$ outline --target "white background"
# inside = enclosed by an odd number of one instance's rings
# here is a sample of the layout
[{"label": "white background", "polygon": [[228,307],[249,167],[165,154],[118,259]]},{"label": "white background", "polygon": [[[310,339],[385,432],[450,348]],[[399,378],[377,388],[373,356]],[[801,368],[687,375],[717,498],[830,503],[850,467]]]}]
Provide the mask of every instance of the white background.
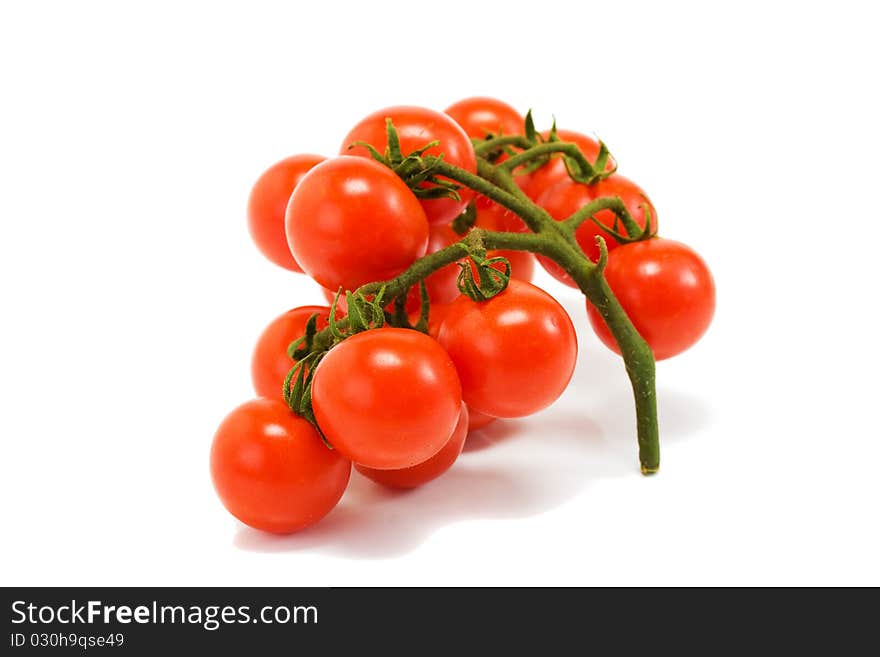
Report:
[{"label": "white background", "polygon": [[[878,159],[877,38],[868,3],[671,3],[447,2],[439,3],[113,3],[7,2],[0,9],[0,274],[2,278],[0,460],[1,584],[183,585],[602,584],[880,584],[877,306]],[[333,154],[352,123],[374,109],[403,102],[437,108],[478,93],[535,109],[540,128],[555,114],[562,127],[598,134],[658,207],[662,233],[694,245],[714,268],[719,304],[714,324],[698,347],[658,367],[664,466],[653,479],[638,474],[633,413],[623,366],[591,335],[578,295],[540,276],[573,315],[582,347],[574,383],[558,403],[538,416],[485,430],[446,478],[411,494],[390,494],[356,477],[340,506],[319,526],[286,539],[263,535],[240,526],[216,501],[206,461],[214,427],[231,408],[250,397],[250,347],[266,322],[292,306],[323,301],[316,285],[265,262],[249,241],[243,212],[250,184],[267,165],[297,151]]]}]

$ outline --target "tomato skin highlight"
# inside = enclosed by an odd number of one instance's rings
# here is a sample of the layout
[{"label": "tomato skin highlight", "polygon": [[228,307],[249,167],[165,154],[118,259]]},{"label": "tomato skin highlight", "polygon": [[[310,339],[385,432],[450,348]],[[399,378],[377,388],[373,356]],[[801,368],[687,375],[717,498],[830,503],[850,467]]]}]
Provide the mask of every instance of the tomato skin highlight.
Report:
[{"label": "tomato skin highlight", "polygon": [[401,469],[374,469],[355,463],[355,468],[362,474],[374,481],[390,488],[405,489],[415,488],[436,479],[450,469],[461,453],[467,436],[468,428],[468,412],[466,406],[462,403],[460,415],[451,436],[441,449],[427,460],[410,467]]},{"label": "tomato skin highlight", "polygon": [[428,224],[418,200],[394,172],[375,161],[356,157],[344,156],[329,160],[317,166],[302,179],[291,197],[286,213],[286,234],[291,251],[306,273],[324,287],[333,290],[340,288],[353,290],[365,283],[392,278],[400,273],[425,253],[428,240]]},{"label": "tomato skin highlight", "polygon": [[309,319],[315,312],[319,315],[316,326],[319,331],[327,326],[330,308],[325,306],[302,306],[290,310],[277,317],[266,326],[257,341],[251,358],[251,376],[254,389],[257,395],[261,397],[283,400],[282,391],[283,382],[295,362],[287,356],[287,348],[295,340],[303,336]]},{"label": "tomato skin highlight", "polygon": [[[370,151],[362,146],[351,146],[357,141],[369,143],[382,154],[387,146],[386,118],[390,118],[397,130],[402,153],[406,155],[438,139],[440,144],[426,151],[425,155],[444,155],[444,160],[472,173],[476,172],[476,156],[469,137],[453,119],[445,114],[430,109],[412,106],[395,106],[376,111],[360,121],[346,136],[340,150],[340,154],[348,154],[371,159]],[[451,198],[419,199],[429,223],[433,225],[450,223],[463,211],[473,196],[472,190],[462,186],[458,191],[460,201]]]},{"label": "tomato skin highlight", "polygon": [[574,328],[568,314],[552,296],[534,285],[512,279],[505,290],[488,301],[478,302],[462,296],[451,304],[441,325],[438,340],[454,361],[461,382],[463,398],[470,410],[500,418],[522,417],[536,412],[550,405],[566,388],[573,373],[577,355],[577,342]]},{"label": "tomato skin highlight", "polygon": [[433,338],[414,330],[394,328],[379,328],[355,334],[331,349],[318,365],[313,378],[312,401],[315,418],[326,438],[340,454],[356,463],[378,469],[397,469],[410,467],[426,460],[438,452],[448,440],[460,415],[461,389],[456,370],[450,358]]},{"label": "tomato skin highlight", "polygon": [[[607,178],[591,185],[585,185],[568,179],[561,181],[543,193],[537,201],[556,221],[562,221],[588,203],[599,198],[616,196],[620,198],[638,225],[644,230],[648,216],[644,207],[649,209],[652,232],[656,232],[658,225],[657,214],[652,203],[644,191],[632,181],[618,174],[613,174]],[[604,238],[609,252],[620,245],[607,231],[600,229],[594,222],[587,220],[576,231],[576,240],[587,257],[593,262],[597,262],[600,254],[595,238],[600,235]],[[578,287],[568,274],[554,261],[539,255],[536,259],[553,277],[571,287]],[[609,228],[613,228],[616,215],[610,210],[603,210],[595,215],[596,219]],[[626,229],[619,221],[617,232],[626,235]]]},{"label": "tomato skin highlight", "polygon": [[453,118],[462,128],[468,136],[473,138],[484,139],[490,134],[494,136],[524,135],[524,118],[516,109],[504,102],[490,97],[469,97],[456,102],[445,109],[444,113]]},{"label": "tomato skin highlight", "polygon": [[[677,355],[696,343],[708,328],[714,314],[715,302],[715,286],[711,272],[701,257],[691,248],[679,242],[662,238],[654,238],[621,246],[610,254],[605,272],[606,280],[637,330],[648,343],[658,361]],[[614,338],[598,311],[587,301],[588,317],[593,328],[603,343],[619,355],[620,351]]]},{"label": "tomato skin highlight", "polygon": [[292,413],[284,402],[268,399],[254,399],[236,408],[221,423],[215,435],[210,452],[210,471],[215,488],[226,509],[242,522],[259,530],[282,534],[298,531],[320,520],[336,506],[349,482],[351,463],[326,447],[311,424]]},{"label": "tomato skin highlight", "polygon": [[294,272],[302,273],[302,269],[292,255],[286,239],[284,223],[285,212],[291,195],[301,178],[315,166],[327,158],[317,155],[303,154],[286,158],[274,164],[261,174],[253,186],[248,201],[247,210],[248,226],[251,237],[262,254],[274,264]]}]

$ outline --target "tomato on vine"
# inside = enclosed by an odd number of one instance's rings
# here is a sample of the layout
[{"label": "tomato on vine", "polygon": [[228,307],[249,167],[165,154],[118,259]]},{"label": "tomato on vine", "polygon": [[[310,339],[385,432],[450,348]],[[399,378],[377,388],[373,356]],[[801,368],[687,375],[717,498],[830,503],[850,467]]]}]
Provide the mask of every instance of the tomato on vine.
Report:
[{"label": "tomato on vine", "polygon": [[286,234],[292,253],[305,272],[325,288],[353,290],[368,282],[382,280],[396,276],[424,254],[428,243],[428,224],[418,200],[402,180],[389,168],[372,160],[358,157],[341,156],[319,164],[302,179],[291,197],[286,213]]},{"label": "tomato on vine", "polygon": [[[715,302],[714,280],[705,262],[693,249],[679,242],[660,237],[621,246],[609,254],[605,275],[608,284],[639,333],[651,347],[656,360],[662,360],[679,354],[694,344],[706,331],[714,314]],[[619,355],[620,349],[602,317],[592,304],[586,303],[590,322],[602,342]]]},{"label": "tomato on vine", "polygon": [[286,158],[274,164],[261,174],[255,183],[248,199],[247,212],[249,231],[256,245],[266,258],[278,265],[289,270],[301,273],[302,269],[293,257],[287,242],[284,224],[285,212],[290,198],[295,188],[304,175],[315,166],[326,159],[322,156],[306,154]]},{"label": "tomato on vine", "polygon": [[[477,214],[475,222],[475,227],[493,231],[522,232],[528,232],[528,228],[516,214],[506,208],[493,202],[486,205],[478,201],[475,205]],[[487,252],[487,258],[504,257],[509,261],[511,270],[510,277],[530,283],[534,275],[535,267],[535,256],[527,251],[519,251],[504,249],[492,249]],[[500,269],[500,265],[495,267]]]},{"label": "tomato on vine", "polygon": [[517,280],[510,280],[506,289],[489,300],[478,302],[463,295],[451,304],[440,327],[438,339],[455,364],[461,382],[463,399],[471,410],[495,417],[520,417],[532,414],[548,406],[562,394],[571,379],[577,355],[577,343],[574,328],[568,314],[554,298],[536,286]]},{"label": "tomato on vine", "polygon": [[[607,178],[590,185],[581,184],[570,179],[560,181],[538,197],[537,201],[556,221],[562,221],[591,201],[605,197],[619,197],[640,228],[644,229],[649,215],[652,233],[656,233],[658,225],[656,210],[644,191],[632,181],[618,174],[613,174]],[[596,237],[600,235],[604,238],[609,252],[620,244],[612,235],[598,226],[592,221],[588,220],[579,226],[576,232],[576,240],[587,257],[593,262],[598,261],[599,253]],[[546,257],[538,255],[537,259],[553,277],[571,287],[577,286],[560,265]],[[615,222],[615,214],[609,209],[598,211],[594,217],[608,229],[613,229]],[[617,233],[627,235],[623,225],[618,221]]]},{"label": "tomato on vine", "polygon": [[321,330],[327,327],[330,308],[326,306],[302,306],[290,310],[275,318],[263,331],[257,341],[251,358],[251,373],[254,390],[261,397],[283,399],[282,388],[285,379],[294,362],[288,355],[287,351],[290,344],[304,335],[307,323],[312,315],[318,314],[316,329]]},{"label": "tomato on vine", "polygon": [[433,338],[414,330],[398,328],[379,328],[356,333],[329,350],[315,370],[312,389],[312,404],[316,421],[327,439],[337,452],[356,463],[378,469],[401,469],[421,463],[437,453],[449,440],[461,411],[461,387],[455,367],[447,354]]},{"label": "tomato on vine", "polygon": [[488,97],[471,97],[460,100],[446,108],[444,112],[455,120],[470,137],[478,139],[484,139],[490,135],[495,136],[524,135],[524,118],[515,108],[500,100]]},{"label": "tomato on vine", "polygon": [[[526,194],[535,202],[545,192],[561,181],[570,180],[563,158],[557,155],[552,157],[542,166],[529,174],[517,177],[517,182]],[[600,150],[600,144],[596,139],[578,132],[563,129],[556,132],[559,141],[575,143],[590,163],[596,163]],[[613,171],[616,165],[613,159],[609,157],[605,171]],[[550,138],[550,131],[546,131],[542,134],[545,139]]]},{"label": "tomato on vine", "polygon": [[220,424],[213,441],[210,456],[210,469],[213,482],[220,499],[229,512],[244,523],[258,529],[275,533],[288,533],[300,530],[318,521],[336,506],[348,483],[351,467],[348,461],[326,447],[311,424],[291,411],[284,402],[272,399],[256,399],[237,407]]},{"label": "tomato on vine", "polygon": [[[381,153],[388,147],[388,140],[386,119],[390,119],[397,132],[401,151],[405,155],[421,149],[431,142],[438,140],[439,144],[425,151],[424,156],[442,155],[445,161],[471,173],[476,173],[476,157],[469,137],[459,125],[448,115],[430,109],[411,106],[396,106],[377,111],[362,119],[348,134],[343,141],[340,153],[372,158],[371,152],[365,147],[355,143],[360,142],[370,144]],[[463,212],[474,193],[470,189],[462,187],[458,191],[459,199],[445,197],[419,199],[429,223],[434,224],[448,224]]]},{"label": "tomato on vine", "polygon": [[426,460],[411,467],[400,469],[377,469],[358,464],[354,466],[359,472],[377,483],[393,488],[404,489],[415,488],[436,479],[450,469],[461,453],[468,433],[468,413],[466,405],[462,403],[459,417],[451,436],[443,447],[435,454]]}]

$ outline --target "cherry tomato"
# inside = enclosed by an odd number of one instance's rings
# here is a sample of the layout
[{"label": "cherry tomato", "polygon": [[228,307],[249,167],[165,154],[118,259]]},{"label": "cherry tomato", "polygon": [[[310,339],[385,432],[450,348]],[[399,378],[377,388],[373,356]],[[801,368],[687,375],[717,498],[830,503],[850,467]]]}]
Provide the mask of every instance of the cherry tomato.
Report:
[{"label": "cherry tomato", "polygon": [[[406,155],[436,140],[441,143],[425,152],[426,155],[444,155],[445,161],[471,172],[476,172],[476,157],[470,139],[458,124],[445,114],[424,108],[408,106],[398,106],[377,111],[360,121],[345,137],[340,152],[370,158],[369,150],[362,146],[348,147],[359,141],[371,144],[380,152],[384,152],[387,145],[386,118],[390,118],[397,130],[402,152]],[[430,224],[448,224],[463,211],[474,194],[471,190],[463,187],[458,190],[461,199],[457,201],[451,198],[427,199],[419,200]]]},{"label": "cherry tomato", "polygon": [[478,430],[494,422],[497,418],[472,410],[470,410],[468,418],[468,431]]},{"label": "cherry tomato", "polygon": [[292,256],[285,234],[284,220],[286,208],[292,193],[301,178],[312,168],[325,159],[321,156],[308,154],[289,157],[274,164],[259,177],[253,187],[248,202],[247,211],[249,231],[258,248],[264,256],[277,265],[295,272],[302,272],[301,268]]},{"label": "cherry tomato", "polygon": [[531,414],[548,406],[564,391],[573,373],[577,352],[577,343],[574,328],[568,314],[556,300],[544,291],[526,282],[511,280],[505,290],[488,301],[478,303],[463,295],[452,303],[441,325],[438,339],[453,361],[460,377],[463,397],[470,410],[496,417],[519,417]]},{"label": "cherry tomato", "polygon": [[[493,231],[528,232],[528,228],[522,220],[513,212],[495,203],[485,206],[477,205],[477,218],[474,226]],[[535,266],[535,255],[525,251],[501,250],[491,250],[486,253],[488,257],[506,257],[511,264],[511,277],[523,281],[530,282],[534,274]],[[496,269],[502,270],[500,264]]]},{"label": "cherry tomato", "polygon": [[[591,185],[586,185],[569,180],[562,180],[541,195],[536,202],[549,212],[553,218],[560,221],[565,219],[589,202],[599,198],[616,196],[620,198],[639,226],[644,229],[646,221],[645,206],[650,212],[652,231],[656,231],[658,224],[656,211],[644,191],[630,180],[617,174]],[[576,231],[576,239],[587,257],[595,263],[599,257],[599,250],[595,237],[599,235],[604,237],[609,251],[620,245],[607,231],[600,229],[593,221],[585,221]],[[553,261],[543,256],[537,256],[538,261],[556,279],[572,287],[577,286],[569,275]],[[603,210],[595,215],[596,219],[609,228],[613,228],[615,216],[611,210]],[[622,223],[618,222],[617,232],[625,235],[626,231]]]},{"label": "cherry tomato", "polygon": [[[571,180],[565,167],[564,161],[561,156],[554,156],[548,162],[528,176],[527,184],[519,180],[520,186],[532,200],[536,200],[546,191],[562,180]],[[575,143],[590,162],[595,163],[600,150],[600,144],[596,139],[580,133],[568,130],[558,130],[557,134],[560,141],[571,142]],[[616,164],[610,156],[605,170],[611,171]],[[550,131],[545,131],[542,136],[549,138]]]},{"label": "cherry tomato", "polygon": [[468,412],[466,406],[462,403],[459,417],[451,436],[443,447],[435,454],[425,461],[411,467],[400,469],[375,469],[358,464],[354,467],[364,475],[376,482],[391,488],[406,489],[415,488],[435,479],[450,469],[461,453],[467,436],[468,428]]},{"label": "cherry tomato", "polygon": [[365,283],[393,278],[425,253],[428,240],[428,225],[418,200],[394,172],[375,161],[357,157],[338,157],[318,165],[303,178],[291,197],[286,214],[286,232],[291,251],[306,273],[324,287],[334,290],[340,287],[353,290]]},{"label": "cherry tomato", "polygon": [[519,135],[524,134],[524,117],[511,106],[497,99],[486,97],[471,97],[459,101],[449,106],[444,112],[455,120],[470,137],[484,140],[488,135],[499,136]]},{"label": "cherry tomato", "polygon": [[325,446],[312,425],[304,419],[292,413],[285,403],[271,399],[256,399],[239,406],[222,421],[214,437],[210,455],[210,469],[216,491],[227,510],[242,522],[257,529],[277,533],[291,533],[315,523],[332,510],[341,497],[348,483],[351,467],[349,462]]},{"label": "cherry tomato", "polygon": [[381,328],[355,334],[331,349],[318,366],[313,377],[312,404],[317,422],[328,440],[340,454],[359,464],[378,469],[401,469],[423,462],[438,452],[449,439],[460,414],[461,388],[455,368],[449,357],[434,339],[417,331],[395,328]]},{"label": "cherry tomato", "polygon": [[[609,285],[635,327],[651,348],[657,361],[679,354],[694,344],[706,331],[714,314],[715,300],[715,288],[712,275],[703,259],[687,245],[667,239],[655,238],[621,246],[609,255],[605,276]],[[593,306],[588,303],[587,309],[590,322],[602,342],[614,351],[620,353],[617,344],[602,318]]]},{"label": "cherry tomato", "polygon": [[307,322],[313,314],[318,313],[317,330],[327,327],[330,308],[325,306],[304,306],[292,309],[274,319],[264,330],[257,341],[251,360],[251,375],[255,392],[261,397],[282,399],[282,385],[288,373],[295,363],[287,354],[288,345],[304,335]]}]

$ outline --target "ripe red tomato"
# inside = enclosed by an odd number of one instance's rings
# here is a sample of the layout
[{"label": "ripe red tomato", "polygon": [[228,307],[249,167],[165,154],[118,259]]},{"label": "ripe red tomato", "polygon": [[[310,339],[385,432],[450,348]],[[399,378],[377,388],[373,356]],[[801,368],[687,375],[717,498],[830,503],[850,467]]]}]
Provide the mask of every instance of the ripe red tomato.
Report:
[{"label": "ripe red tomato", "polygon": [[416,197],[394,172],[375,161],[357,157],[338,157],[318,165],[303,178],[291,198],[286,213],[286,232],[291,251],[306,273],[324,287],[334,290],[340,287],[353,290],[365,283],[393,278],[425,253],[428,239],[428,223]]},{"label": "ripe red tomato", "polygon": [[[408,106],[398,106],[377,111],[360,121],[345,137],[340,152],[370,158],[369,150],[359,145],[349,150],[349,146],[359,141],[369,143],[380,152],[384,152],[387,145],[386,118],[390,118],[398,132],[401,149],[404,156],[438,139],[439,145],[426,151],[426,155],[444,155],[445,161],[473,173],[476,173],[476,157],[470,139],[458,124],[445,114],[424,108]],[[427,199],[419,200],[430,224],[447,224],[463,212],[473,195],[471,190],[463,187],[457,191],[462,199],[458,201],[451,198]]]},{"label": "ripe red tomato", "polygon": [[364,475],[376,482],[391,488],[406,489],[415,488],[435,479],[450,469],[462,451],[468,431],[468,412],[466,406],[462,403],[459,417],[451,436],[443,447],[434,455],[425,461],[408,468],[398,469],[374,469],[356,463],[355,468]]},{"label": "ripe red tomato", "polygon": [[[677,355],[694,344],[708,328],[714,313],[715,301],[715,288],[712,275],[703,259],[687,245],[667,239],[655,238],[621,246],[609,255],[605,276],[614,293],[635,327],[651,347],[657,361]],[[620,354],[617,344],[602,318],[589,302],[587,308],[590,323],[604,344]]]},{"label": "ripe red tomato", "polygon": [[478,430],[494,422],[497,418],[481,413],[477,411],[471,410],[468,417],[468,431]]},{"label": "ripe red tomato", "polygon": [[500,136],[520,135],[524,134],[524,117],[511,106],[504,102],[490,97],[471,97],[459,101],[449,106],[444,112],[455,120],[471,138],[484,139],[489,135]]},{"label": "ripe red tomato", "polygon": [[327,327],[330,308],[325,306],[304,306],[292,309],[274,319],[264,330],[257,341],[251,360],[251,373],[254,389],[258,396],[268,398],[283,399],[282,392],[283,383],[288,373],[295,363],[287,354],[288,345],[304,335],[307,322],[313,314],[318,313],[317,330]]},{"label": "ripe red tomato", "polygon": [[[586,204],[598,198],[616,196],[620,198],[639,226],[644,229],[646,222],[645,205],[650,209],[652,231],[656,231],[658,224],[656,211],[644,191],[637,184],[622,176],[616,174],[591,185],[578,184],[570,179],[562,180],[538,197],[537,203],[546,209],[558,221],[564,220]],[[599,257],[599,249],[595,238],[599,235],[604,237],[609,251],[620,245],[607,231],[600,229],[593,221],[585,221],[576,231],[576,239],[587,257],[595,263]],[[556,279],[572,287],[577,286],[569,275],[553,261],[543,256],[538,256],[538,261]],[[602,224],[610,228],[614,226],[615,214],[610,210],[604,210],[594,215]],[[618,232],[625,235],[626,231],[622,224],[618,222]]]},{"label": "ripe red tomato", "polygon": [[322,156],[307,154],[289,157],[274,164],[261,175],[253,186],[248,202],[247,211],[249,231],[258,248],[266,258],[278,265],[294,272],[302,272],[301,268],[292,256],[286,239],[284,222],[285,212],[291,195],[301,178],[312,168],[326,159]]},{"label": "ripe red tomato", "polygon": [[449,439],[460,414],[461,388],[455,368],[449,357],[433,338],[410,329],[382,328],[355,334],[331,349],[318,366],[313,377],[312,402],[315,417],[325,436],[338,452],[356,463],[379,469],[397,469],[409,467],[426,460],[438,452]]},{"label": "ripe red tomato", "polygon": [[312,425],[304,419],[292,413],[285,403],[270,399],[256,399],[239,406],[222,421],[214,437],[210,455],[210,469],[216,491],[227,510],[242,522],[257,529],[277,533],[290,533],[315,523],[327,514],[339,501],[348,483],[351,468],[349,462],[325,446]]},{"label": "ripe red tomato", "polygon": [[[566,170],[563,158],[559,156],[553,156],[548,162],[525,178],[526,182],[517,179],[522,189],[532,200],[536,200],[545,192],[562,180],[571,180]],[[590,162],[595,163],[600,150],[600,144],[596,139],[580,133],[568,130],[558,130],[557,134],[560,141],[575,143]],[[605,170],[611,171],[616,164],[610,156]],[[549,138],[550,131],[545,131],[542,136]]]},{"label": "ripe red tomato", "polygon": [[[477,204],[477,215],[475,226],[484,229],[494,231],[525,232],[529,230],[523,221],[513,212],[495,203],[491,203],[489,206]],[[530,282],[534,274],[535,266],[535,256],[529,252],[509,250],[491,250],[486,253],[489,258],[496,257],[506,257],[511,264],[511,277],[523,281]],[[496,269],[503,269],[498,265]]]},{"label": "ripe red tomato", "polygon": [[556,300],[544,291],[526,282],[511,280],[505,290],[488,301],[476,302],[463,295],[452,303],[440,327],[439,340],[453,361],[460,377],[463,397],[470,410],[497,417],[521,417],[537,412],[550,404],[564,391],[573,373],[577,352],[577,343],[574,328],[568,314]]}]

